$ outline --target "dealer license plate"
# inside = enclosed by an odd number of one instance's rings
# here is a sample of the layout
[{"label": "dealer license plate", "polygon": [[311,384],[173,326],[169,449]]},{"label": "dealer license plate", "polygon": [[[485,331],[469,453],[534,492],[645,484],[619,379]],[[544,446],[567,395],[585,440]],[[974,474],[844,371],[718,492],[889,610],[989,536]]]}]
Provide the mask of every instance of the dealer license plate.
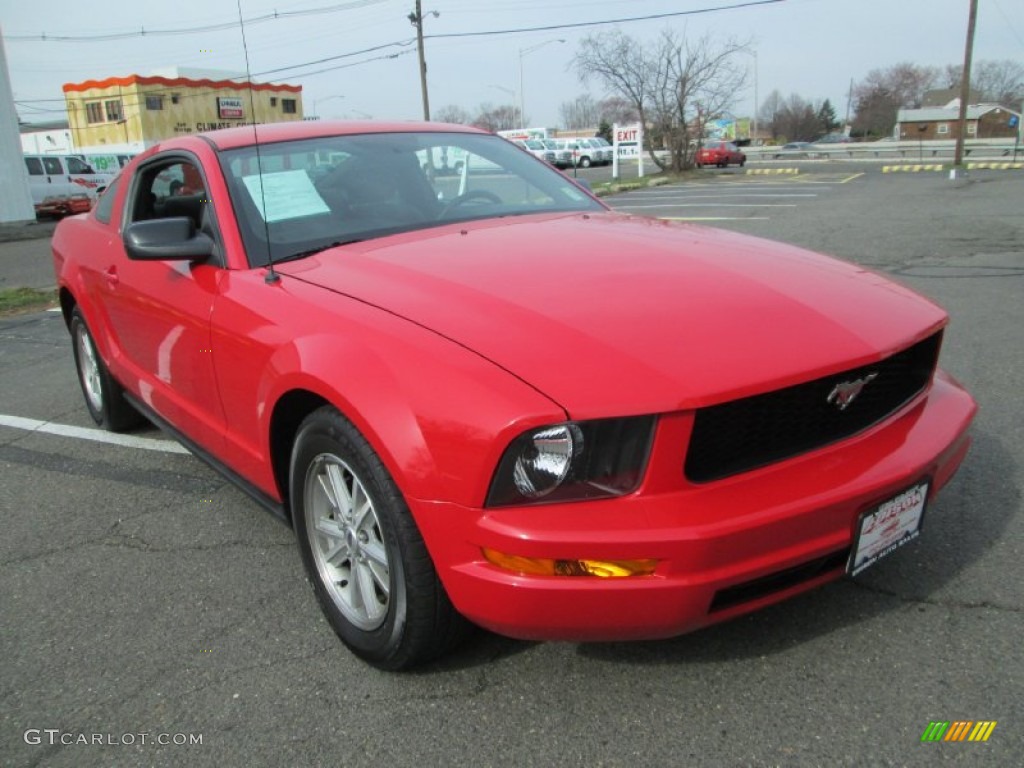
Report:
[{"label": "dealer license plate", "polygon": [[930,482],[925,481],[913,486],[865,513],[859,518],[853,549],[847,568],[848,574],[855,576],[881,559],[919,536]]}]

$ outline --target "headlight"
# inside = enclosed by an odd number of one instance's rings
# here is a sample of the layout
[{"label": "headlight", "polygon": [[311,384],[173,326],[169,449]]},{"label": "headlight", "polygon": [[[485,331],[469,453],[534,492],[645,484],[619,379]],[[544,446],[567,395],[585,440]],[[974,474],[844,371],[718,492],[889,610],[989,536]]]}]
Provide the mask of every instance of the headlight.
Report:
[{"label": "headlight", "polygon": [[505,451],[492,481],[486,505],[497,506],[580,500],[622,495],[633,491],[639,484],[646,466],[655,424],[654,416],[563,423],[534,429],[516,438]]}]

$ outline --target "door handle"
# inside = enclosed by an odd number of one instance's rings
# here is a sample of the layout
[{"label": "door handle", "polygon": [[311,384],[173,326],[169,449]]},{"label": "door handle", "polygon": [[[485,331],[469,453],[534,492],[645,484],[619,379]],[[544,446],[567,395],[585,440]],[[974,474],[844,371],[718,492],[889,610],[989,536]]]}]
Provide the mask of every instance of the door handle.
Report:
[{"label": "door handle", "polygon": [[119,283],[119,278],[117,270],[115,266],[112,266],[107,268],[104,273],[108,283],[111,288],[116,287]]}]

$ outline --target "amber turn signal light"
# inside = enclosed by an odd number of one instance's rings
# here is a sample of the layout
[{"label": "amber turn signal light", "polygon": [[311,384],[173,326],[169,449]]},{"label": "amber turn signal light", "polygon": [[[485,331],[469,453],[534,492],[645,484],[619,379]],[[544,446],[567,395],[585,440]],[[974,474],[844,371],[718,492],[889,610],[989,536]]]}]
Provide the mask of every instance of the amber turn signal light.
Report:
[{"label": "amber turn signal light", "polygon": [[650,575],[654,573],[658,560],[652,559],[618,560],[533,558],[507,554],[483,547],[482,552],[487,561],[503,569],[526,575],[563,576],[589,576],[601,578],[615,578]]}]

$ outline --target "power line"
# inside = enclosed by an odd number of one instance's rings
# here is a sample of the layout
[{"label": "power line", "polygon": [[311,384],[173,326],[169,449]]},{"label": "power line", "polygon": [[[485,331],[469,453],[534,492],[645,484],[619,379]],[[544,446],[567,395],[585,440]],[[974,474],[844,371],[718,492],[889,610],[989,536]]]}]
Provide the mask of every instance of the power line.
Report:
[{"label": "power line", "polygon": [[[222,31],[239,27],[242,21],[232,21],[196,27],[147,30],[143,27],[138,31],[92,35],[71,36],[67,35],[48,35],[44,33],[37,35],[5,35],[4,40],[19,42],[106,42],[137,37],[173,36]],[[253,25],[265,22],[288,18],[323,14],[356,9],[385,2],[388,0],[355,0],[347,3],[311,9],[290,11],[278,11],[244,20],[245,25]]]},{"label": "power line", "polygon": [[[653,20],[684,16],[698,15],[779,3],[786,0],[749,0],[745,2],[721,6],[631,17],[584,22],[579,22],[531,27],[467,32],[443,33],[424,35],[424,39],[440,39],[480,37],[588,27]],[[416,41],[411,38],[406,40],[387,43],[360,51],[322,58],[314,61],[291,65],[255,73],[254,76],[263,76],[334,61],[360,54],[398,46],[406,47]]]},{"label": "power line", "polygon": [[[481,37],[600,26],[714,13],[780,3],[786,0],[748,0],[740,3],[681,11],[585,22],[506,29],[424,35],[424,39],[447,39]],[[396,47],[406,48],[415,42],[415,37],[309,61],[253,73],[249,77],[261,77],[323,64]],[[298,77],[309,76],[380,60],[393,59],[412,51],[408,49],[400,52],[370,58],[360,61],[307,72],[294,73],[284,77]],[[336,6],[332,6],[328,9],[315,9],[267,15],[256,19],[265,20],[286,15],[326,12],[381,2],[385,0],[360,0],[359,2]],[[53,99],[24,100],[23,103],[33,102],[58,101]],[[227,26],[239,26],[237,21]]]},{"label": "power line", "polygon": [[639,16],[597,21],[569,23],[500,30],[454,33],[444,33],[429,35],[424,37],[432,39],[487,36],[578,28],[642,21],[657,20],[666,18],[706,14],[711,13],[779,3],[786,0],[750,0],[735,4],[684,11],[669,12]]}]

